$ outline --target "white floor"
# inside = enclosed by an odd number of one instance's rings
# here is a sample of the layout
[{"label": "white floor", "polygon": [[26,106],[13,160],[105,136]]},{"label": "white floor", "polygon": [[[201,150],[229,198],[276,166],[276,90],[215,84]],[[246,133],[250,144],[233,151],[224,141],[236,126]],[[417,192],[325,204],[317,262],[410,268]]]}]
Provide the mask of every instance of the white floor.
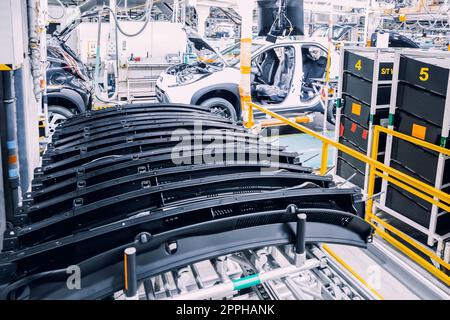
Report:
[{"label": "white floor", "polygon": [[406,286],[397,279],[381,264],[373,259],[367,254],[367,250],[354,247],[339,245],[329,245],[330,248],[373,288],[384,300],[410,300],[421,299]]}]

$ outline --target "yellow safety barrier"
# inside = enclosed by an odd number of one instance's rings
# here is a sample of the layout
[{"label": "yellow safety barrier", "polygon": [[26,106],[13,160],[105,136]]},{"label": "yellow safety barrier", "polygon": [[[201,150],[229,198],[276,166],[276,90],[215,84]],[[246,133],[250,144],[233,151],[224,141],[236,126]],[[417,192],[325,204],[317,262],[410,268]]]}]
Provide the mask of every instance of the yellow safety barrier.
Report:
[{"label": "yellow safety barrier", "polygon": [[12,66],[8,64],[0,64],[0,71],[9,71],[13,70]]},{"label": "yellow safety barrier", "polygon": [[[373,202],[375,181],[375,177],[378,176],[419,197],[447,211],[450,211],[450,195],[404,173],[392,168],[377,160],[380,133],[384,133],[402,139],[448,156],[450,156],[450,150],[404,134],[379,126],[374,126],[371,153],[370,157],[318,133],[276,113],[256,104],[252,102],[247,103],[251,113],[254,108],[321,141],[322,143],[322,155],[320,173],[322,175],[326,174],[327,170],[328,149],[331,146],[363,162],[369,164],[369,175],[368,192],[366,204],[366,220],[372,225],[379,236],[398,249],[412,260],[435,276],[447,285],[450,285],[450,275],[440,269],[446,269],[450,273],[450,264],[444,261],[429,249],[404,233],[376,216],[373,211]],[[393,234],[441,266],[441,268],[436,267],[432,262],[427,260],[400,241],[391,235]]]},{"label": "yellow safety barrier", "polygon": [[[261,127],[269,127],[282,126],[286,125],[285,123],[279,120],[268,119],[264,119],[264,120],[259,121],[259,125],[261,125]],[[309,117],[305,116],[295,116],[297,117],[292,117],[288,119],[290,120],[297,123],[307,123],[311,122],[311,119]]]}]

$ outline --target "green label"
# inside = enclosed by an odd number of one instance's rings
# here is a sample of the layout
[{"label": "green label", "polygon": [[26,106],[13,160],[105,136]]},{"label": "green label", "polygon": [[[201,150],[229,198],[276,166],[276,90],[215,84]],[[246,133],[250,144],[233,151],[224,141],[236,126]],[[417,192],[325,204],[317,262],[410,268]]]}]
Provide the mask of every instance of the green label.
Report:
[{"label": "green label", "polygon": [[390,126],[394,126],[394,114],[389,114],[389,124]]}]

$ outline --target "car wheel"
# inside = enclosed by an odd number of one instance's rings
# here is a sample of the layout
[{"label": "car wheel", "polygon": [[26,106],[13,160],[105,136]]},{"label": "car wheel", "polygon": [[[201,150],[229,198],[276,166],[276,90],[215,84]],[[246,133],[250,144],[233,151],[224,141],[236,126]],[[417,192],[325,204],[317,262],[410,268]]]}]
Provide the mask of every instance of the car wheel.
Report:
[{"label": "car wheel", "polygon": [[212,111],[212,113],[218,114],[234,122],[236,122],[238,118],[237,115],[235,108],[232,103],[231,103],[225,99],[221,98],[211,98],[201,103],[201,106],[204,106],[208,108]]},{"label": "car wheel", "polygon": [[334,100],[330,100],[328,104],[327,113],[327,115],[326,113],[327,120],[330,124],[335,125],[336,123],[336,109],[335,102]]},{"label": "car wheel", "polygon": [[48,112],[49,124],[48,122],[49,132],[51,136],[55,131],[57,126],[66,120],[74,115],[69,109],[65,108],[66,107],[51,105],[53,106],[48,106]]}]

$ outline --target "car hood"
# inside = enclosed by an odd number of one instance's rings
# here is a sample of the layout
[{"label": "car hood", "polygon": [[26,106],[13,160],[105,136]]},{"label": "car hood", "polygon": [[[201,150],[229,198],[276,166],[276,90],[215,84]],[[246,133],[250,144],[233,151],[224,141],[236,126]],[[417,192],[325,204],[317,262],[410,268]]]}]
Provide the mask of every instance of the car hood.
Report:
[{"label": "car hood", "polygon": [[203,50],[207,50],[210,51],[218,56],[222,62],[226,65],[228,65],[228,64],[219,51],[217,50],[207,41],[196,32],[193,30],[189,28],[185,28],[188,40],[193,44],[195,49],[199,51]]}]

